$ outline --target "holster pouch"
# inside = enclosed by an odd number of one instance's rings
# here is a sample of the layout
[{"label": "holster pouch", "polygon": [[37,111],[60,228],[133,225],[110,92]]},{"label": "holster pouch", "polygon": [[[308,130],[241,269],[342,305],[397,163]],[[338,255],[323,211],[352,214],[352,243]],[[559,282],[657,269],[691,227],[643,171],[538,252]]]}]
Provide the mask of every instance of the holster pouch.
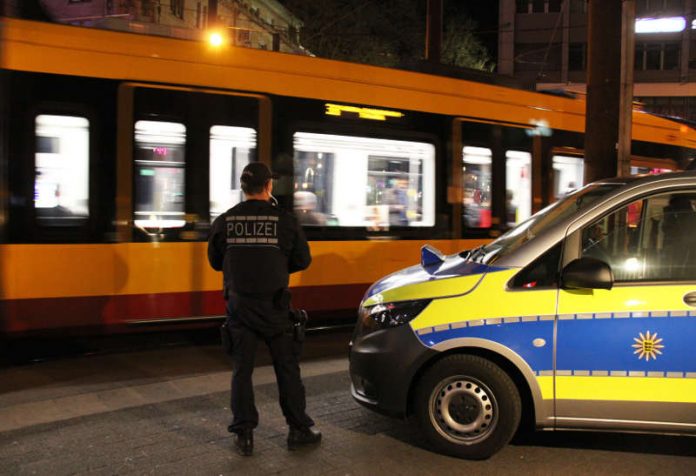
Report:
[{"label": "holster pouch", "polygon": [[289,313],[289,317],[292,323],[293,327],[293,338],[295,341],[300,343],[304,341],[305,337],[306,323],[307,325],[308,317],[306,310],[291,310]]},{"label": "holster pouch", "polygon": [[275,292],[273,296],[273,304],[275,309],[283,310],[288,308],[290,304],[291,298],[291,294],[288,288],[283,288]]},{"label": "holster pouch", "polygon": [[229,330],[227,320],[220,327],[220,333],[222,346],[223,350],[227,355],[232,356],[233,354],[233,350],[232,339]]}]

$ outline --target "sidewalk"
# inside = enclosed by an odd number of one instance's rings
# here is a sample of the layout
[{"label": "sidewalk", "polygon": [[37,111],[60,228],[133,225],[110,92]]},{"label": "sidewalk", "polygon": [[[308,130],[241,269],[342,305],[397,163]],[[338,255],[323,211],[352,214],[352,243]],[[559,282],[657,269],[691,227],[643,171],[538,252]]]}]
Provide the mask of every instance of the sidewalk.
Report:
[{"label": "sidewalk", "polygon": [[[302,363],[309,412],[324,435],[320,447],[288,453],[285,443],[287,429],[277,402],[277,392],[272,367],[262,365],[255,371],[255,393],[262,422],[255,433],[255,455],[243,458],[234,451],[232,436],[225,431],[229,420],[229,366],[217,347],[174,348],[118,355],[73,358],[0,370],[0,474],[17,475],[121,475],[125,474],[190,475],[372,475],[527,474],[696,474],[696,439],[623,435],[618,437],[593,434],[540,434],[529,441],[509,446],[488,461],[470,462],[438,455],[425,449],[416,428],[400,421],[380,416],[357,405],[350,396],[347,359],[334,357],[309,360]],[[342,349],[333,355],[345,355]]]}]

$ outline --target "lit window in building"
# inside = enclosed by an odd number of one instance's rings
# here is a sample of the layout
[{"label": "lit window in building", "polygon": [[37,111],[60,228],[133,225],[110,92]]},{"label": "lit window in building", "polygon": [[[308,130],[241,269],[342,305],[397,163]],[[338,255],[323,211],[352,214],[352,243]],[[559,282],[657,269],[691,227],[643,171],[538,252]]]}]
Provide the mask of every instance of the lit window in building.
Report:
[{"label": "lit window in building", "polygon": [[686,21],[684,17],[668,17],[664,18],[641,18],[636,20],[635,25],[635,31],[637,34],[646,33],[659,33],[682,32],[686,27]]}]

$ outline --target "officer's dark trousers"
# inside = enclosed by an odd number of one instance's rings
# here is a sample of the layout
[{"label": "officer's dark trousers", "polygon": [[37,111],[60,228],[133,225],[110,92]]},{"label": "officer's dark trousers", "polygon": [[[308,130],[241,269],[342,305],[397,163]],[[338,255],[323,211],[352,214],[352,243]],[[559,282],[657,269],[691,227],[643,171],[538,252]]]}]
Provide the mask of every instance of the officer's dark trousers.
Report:
[{"label": "officer's dark trousers", "polygon": [[279,391],[279,402],[288,425],[297,428],[307,428],[314,425],[313,421],[306,413],[305,391],[301,378],[296,345],[291,334],[283,333],[268,337],[256,332],[240,323],[232,321],[229,327],[233,348],[233,371],[231,387],[231,408],[233,415],[233,421],[228,430],[236,433],[243,429],[254,429],[258,424],[259,416],[255,405],[252,378],[256,350],[258,341],[265,341],[271,354]]}]

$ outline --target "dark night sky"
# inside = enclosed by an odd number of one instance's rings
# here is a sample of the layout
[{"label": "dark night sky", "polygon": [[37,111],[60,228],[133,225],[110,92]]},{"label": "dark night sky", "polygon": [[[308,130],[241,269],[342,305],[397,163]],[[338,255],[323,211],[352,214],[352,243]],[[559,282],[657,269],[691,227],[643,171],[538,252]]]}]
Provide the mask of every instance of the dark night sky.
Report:
[{"label": "dark night sky", "polygon": [[498,0],[444,0],[445,4],[452,7],[460,8],[464,11],[474,20],[478,23],[477,34],[480,40],[487,48],[492,58],[497,61],[498,38],[497,34],[498,24]]}]

